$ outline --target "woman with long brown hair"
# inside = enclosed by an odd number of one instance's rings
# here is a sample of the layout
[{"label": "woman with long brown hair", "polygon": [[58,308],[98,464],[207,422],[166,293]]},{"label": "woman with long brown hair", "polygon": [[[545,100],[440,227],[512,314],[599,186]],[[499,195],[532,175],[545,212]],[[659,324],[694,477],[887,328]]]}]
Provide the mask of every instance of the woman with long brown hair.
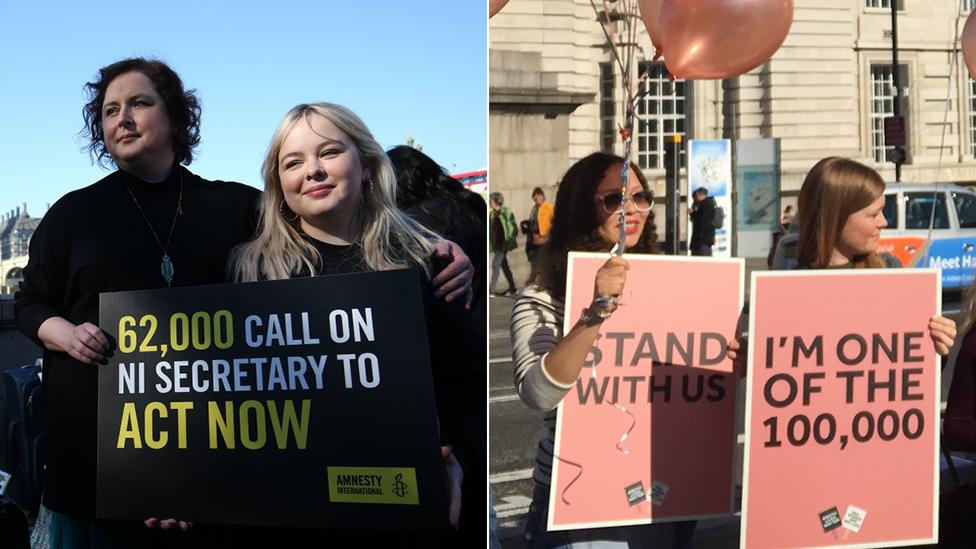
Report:
[{"label": "woman with long brown hair", "polygon": [[[881,230],[888,225],[883,211],[885,203],[885,183],[879,173],[869,167],[849,159],[838,157],[828,157],[820,160],[808,173],[800,190],[797,219],[800,234],[797,240],[783,242],[776,256],[788,258],[782,263],[787,269],[829,269],[902,267],[897,257],[877,251]],[[929,322],[928,329],[936,351],[942,356],[947,356],[956,338],[956,322],[941,315],[934,315]],[[732,341],[729,356],[735,359],[740,346],[739,342]],[[744,359],[739,358],[736,363],[741,366]]]}]

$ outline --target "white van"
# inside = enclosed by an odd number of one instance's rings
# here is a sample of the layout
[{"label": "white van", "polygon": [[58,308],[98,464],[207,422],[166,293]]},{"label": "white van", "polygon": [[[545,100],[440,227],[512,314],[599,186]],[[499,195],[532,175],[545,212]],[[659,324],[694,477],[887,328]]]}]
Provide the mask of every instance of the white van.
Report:
[{"label": "white van", "polygon": [[[885,194],[884,214],[889,226],[882,231],[878,252],[891,254],[898,258],[905,267],[934,267],[942,270],[942,288],[963,288],[971,284],[976,273],[976,192],[967,188],[949,184],[887,183]],[[792,232],[780,238],[772,268],[790,268],[795,266],[797,232]]]},{"label": "white van", "polygon": [[878,251],[890,253],[899,258],[905,267],[932,267],[942,269],[942,288],[962,288],[972,283],[976,269],[976,192],[956,185],[944,184],[890,183],[886,187],[884,213],[889,225],[883,231]]}]

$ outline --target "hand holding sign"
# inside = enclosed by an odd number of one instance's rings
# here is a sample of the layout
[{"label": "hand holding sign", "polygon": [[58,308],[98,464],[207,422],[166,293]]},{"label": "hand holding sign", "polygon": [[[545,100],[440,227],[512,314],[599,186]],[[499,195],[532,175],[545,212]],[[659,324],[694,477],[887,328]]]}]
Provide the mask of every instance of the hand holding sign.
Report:
[{"label": "hand holding sign", "polygon": [[38,330],[38,336],[49,350],[65,352],[74,359],[85,364],[93,365],[105,362],[105,356],[110,348],[109,342],[98,326],[88,322],[76,325],[61,317],[51,317],[41,324]]},{"label": "hand holding sign", "polygon": [[948,356],[950,349],[954,344],[957,333],[956,322],[941,315],[935,315],[930,320],[928,326],[930,336],[934,343],[937,353],[942,356]]},{"label": "hand holding sign", "polygon": [[726,353],[727,358],[733,361],[733,371],[739,376],[744,378],[747,373],[748,354],[747,351],[747,343],[741,343],[737,338],[731,338],[727,344]]},{"label": "hand holding sign", "polygon": [[147,528],[153,528],[158,527],[164,530],[170,530],[177,526],[183,531],[187,531],[192,528],[193,523],[188,521],[179,520],[172,518],[161,520],[155,517],[151,517],[143,521]]},{"label": "hand holding sign", "polygon": [[462,491],[462,487],[464,475],[461,466],[453,452],[451,445],[441,446],[441,453],[445,466],[447,474],[446,478],[449,501],[449,523],[455,530],[458,529],[461,509]]}]

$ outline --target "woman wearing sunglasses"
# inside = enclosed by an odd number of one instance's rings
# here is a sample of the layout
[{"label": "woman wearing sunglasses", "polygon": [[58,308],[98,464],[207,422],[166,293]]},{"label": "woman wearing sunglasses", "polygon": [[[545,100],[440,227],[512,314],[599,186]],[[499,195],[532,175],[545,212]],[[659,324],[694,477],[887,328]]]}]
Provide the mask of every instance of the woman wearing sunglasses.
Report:
[{"label": "woman wearing sunglasses", "polygon": [[617,245],[621,226],[620,208],[625,212],[626,253],[653,253],[657,245],[652,211],[653,196],[641,171],[631,163],[627,193],[621,195],[623,158],[609,154],[594,153],[575,163],[559,183],[550,238],[533,267],[530,284],[516,299],[511,318],[511,330],[516,388],[523,402],[534,409],[545,412],[546,433],[538,446],[534,473],[535,489],[525,532],[526,547],[539,549],[585,547],[598,540],[605,548],[659,547],[669,539],[688,536],[673,536],[677,528],[671,525],[657,525],[550,532],[545,529],[553,454],[557,405],[575,384],[588,352],[594,344],[602,321],[614,313],[617,298],[623,293],[629,267],[625,259],[613,255],[595,274],[593,300],[569,332],[563,333],[564,298],[566,291],[567,254],[571,251],[609,252]]}]

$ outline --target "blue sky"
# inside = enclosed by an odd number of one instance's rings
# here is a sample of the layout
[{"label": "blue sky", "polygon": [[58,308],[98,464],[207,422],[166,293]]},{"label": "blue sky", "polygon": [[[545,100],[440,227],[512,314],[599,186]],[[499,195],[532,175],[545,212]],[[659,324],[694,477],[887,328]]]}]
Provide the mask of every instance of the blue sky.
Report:
[{"label": "blue sky", "polygon": [[285,0],[249,2],[171,0],[151,3],[0,0],[0,170],[0,214],[26,203],[30,214],[36,216],[66,192],[92,183],[110,173],[91,163],[78,134],[82,127],[83,86],[103,66],[129,56],[153,56],[168,62],[181,76],[185,86],[196,89],[203,106],[202,141],[190,169],[206,178],[238,181],[260,187],[259,166],[273,129],[291,106],[302,102],[327,101],[345,104],[361,116],[385,149],[405,142],[410,135],[449,172],[470,171],[487,167],[487,24],[485,2],[464,0],[398,1]]}]

